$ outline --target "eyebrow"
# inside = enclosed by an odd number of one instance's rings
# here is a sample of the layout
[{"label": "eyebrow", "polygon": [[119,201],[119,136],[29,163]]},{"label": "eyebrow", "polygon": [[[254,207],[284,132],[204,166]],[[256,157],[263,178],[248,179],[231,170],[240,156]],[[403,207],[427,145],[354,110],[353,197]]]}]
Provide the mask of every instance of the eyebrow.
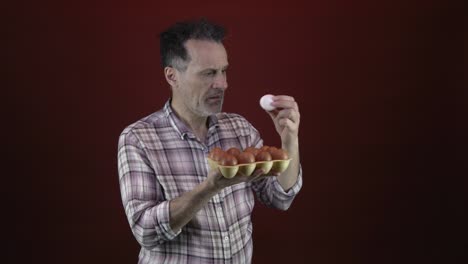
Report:
[{"label": "eyebrow", "polygon": [[[213,68],[207,68],[202,70],[199,72],[203,73],[211,71],[217,71],[217,69]],[[222,68],[221,69],[221,70],[225,70],[227,69],[229,65],[227,65]]]}]

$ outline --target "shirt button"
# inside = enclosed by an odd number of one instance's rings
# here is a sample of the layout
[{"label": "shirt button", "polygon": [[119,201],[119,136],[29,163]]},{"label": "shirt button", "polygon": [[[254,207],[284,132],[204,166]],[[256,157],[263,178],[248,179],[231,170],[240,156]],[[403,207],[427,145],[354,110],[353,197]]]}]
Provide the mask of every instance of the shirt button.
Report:
[{"label": "shirt button", "polygon": [[226,240],[224,241],[226,241],[230,240],[229,239],[228,235],[227,237],[226,235],[224,239]]}]

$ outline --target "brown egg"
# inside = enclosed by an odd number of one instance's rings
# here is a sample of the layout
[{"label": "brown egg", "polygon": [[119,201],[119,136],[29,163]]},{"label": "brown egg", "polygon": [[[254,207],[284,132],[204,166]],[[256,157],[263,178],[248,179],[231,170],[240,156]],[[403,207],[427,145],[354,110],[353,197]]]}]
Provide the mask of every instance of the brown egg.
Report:
[{"label": "brown egg", "polygon": [[273,160],[285,160],[289,159],[289,157],[287,151],[282,149],[278,149],[270,152],[271,155]]},{"label": "brown egg", "polygon": [[222,159],[223,159],[223,157],[228,153],[223,152],[225,151],[219,150],[221,151],[214,151],[212,154],[211,159],[218,162]]},{"label": "brown egg", "polygon": [[270,153],[275,151],[279,149],[277,148],[272,146],[268,148],[267,151],[270,152]]},{"label": "brown egg", "polygon": [[240,154],[241,154],[241,151],[237,148],[233,147],[229,149],[225,152],[236,157]]},{"label": "brown egg", "polygon": [[256,161],[271,161],[272,159],[272,157],[270,153],[266,151],[261,151],[263,152],[259,152],[255,157]]},{"label": "brown egg", "polygon": [[245,149],[244,152],[249,152],[253,154],[255,157],[258,153],[259,151],[260,150],[254,147],[249,147]]},{"label": "brown egg", "polygon": [[238,164],[238,160],[232,155],[228,154],[225,154],[223,158],[220,161],[220,165],[225,166],[234,166]]},{"label": "brown egg", "polygon": [[259,150],[261,151],[259,152],[264,151],[269,151],[267,150],[271,147],[269,146],[266,145],[262,146]]},{"label": "brown egg", "polygon": [[213,147],[215,148],[211,149],[208,155],[209,158],[213,159],[214,153],[224,152],[223,151],[222,149],[218,147]]},{"label": "brown egg", "polygon": [[238,159],[239,164],[247,164],[255,162],[255,157],[253,153],[244,151],[246,152],[243,152],[237,156],[237,161]]}]

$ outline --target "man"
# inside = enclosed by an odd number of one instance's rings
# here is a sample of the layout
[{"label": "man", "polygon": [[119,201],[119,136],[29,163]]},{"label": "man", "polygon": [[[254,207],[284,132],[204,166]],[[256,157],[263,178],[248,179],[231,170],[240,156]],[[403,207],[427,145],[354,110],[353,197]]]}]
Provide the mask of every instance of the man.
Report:
[{"label": "man", "polygon": [[227,53],[222,43],[225,31],[222,27],[203,20],[179,23],[161,34],[161,54],[165,77],[172,90],[172,96],[161,110],[150,115],[127,127],[120,136],[118,151],[119,179],[123,203],[133,234],[142,247],[139,256],[139,263],[250,263],[252,256],[252,231],[251,214],[254,204],[254,191],[264,204],[286,211],[302,186],[298,143],[299,113],[297,103],[290,96],[275,96],[273,104],[278,109],[269,112],[282,141],[282,147],[288,151],[292,160],[287,170],[280,175],[265,175],[258,169],[250,177],[239,174],[231,179],[224,178],[218,170],[210,170],[205,156],[215,147],[226,149],[233,147],[244,149],[250,146],[261,147],[263,143],[257,130],[241,116],[221,112],[225,92],[228,86],[226,76],[228,65]]}]

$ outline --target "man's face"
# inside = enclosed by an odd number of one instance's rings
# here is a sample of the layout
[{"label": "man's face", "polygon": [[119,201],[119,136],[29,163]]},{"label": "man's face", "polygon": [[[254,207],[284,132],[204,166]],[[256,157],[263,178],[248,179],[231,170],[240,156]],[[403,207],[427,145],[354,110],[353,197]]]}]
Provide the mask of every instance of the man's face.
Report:
[{"label": "man's face", "polygon": [[185,44],[190,60],[185,71],[178,71],[178,79],[176,87],[174,87],[173,97],[178,96],[177,100],[184,103],[185,109],[198,116],[205,117],[217,113],[221,111],[224,98],[224,92],[227,88],[226,70],[228,66],[227,54],[223,45],[214,41],[198,40],[188,40]]}]

